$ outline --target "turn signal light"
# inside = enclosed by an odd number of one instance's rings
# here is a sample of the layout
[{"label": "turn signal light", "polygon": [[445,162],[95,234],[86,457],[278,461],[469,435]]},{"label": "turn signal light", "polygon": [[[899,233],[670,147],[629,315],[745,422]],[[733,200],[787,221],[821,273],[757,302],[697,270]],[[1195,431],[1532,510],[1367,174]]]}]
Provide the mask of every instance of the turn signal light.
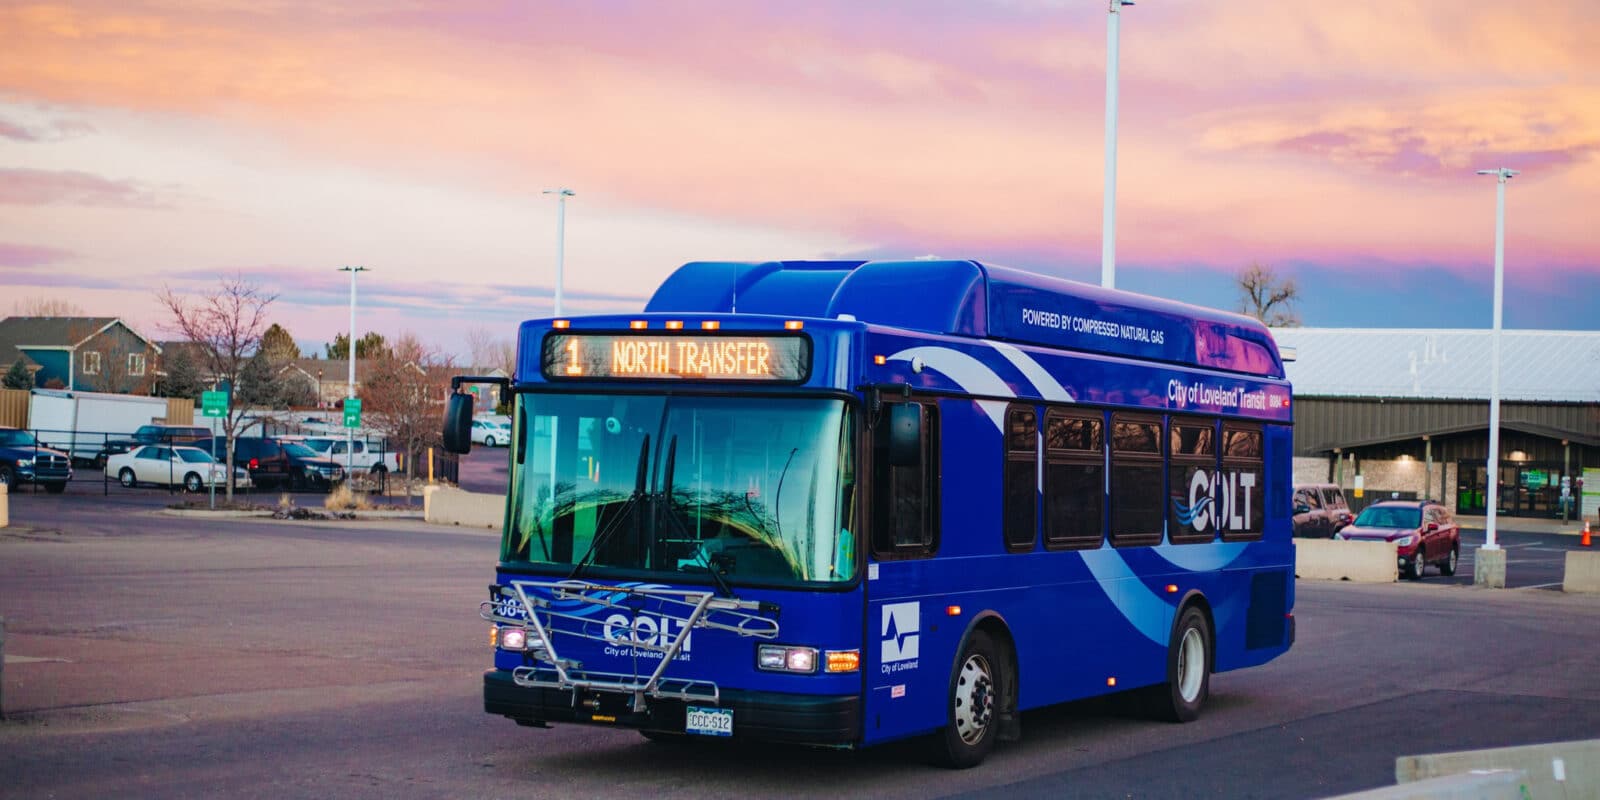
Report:
[{"label": "turn signal light", "polygon": [[886,356],[882,355],[875,355],[873,358],[873,364],[881,366],[886,364]]},{"label": "turn signal light", "polygon": [[1168,584],[1166,587],[1166,593],[1175,593],[1178,591],[1178,587],[1173,584]]},{"label": "turn signal light", "polygon": [[858,650],[847,650],[845,651],[827,651],[826,656],[827,662],[826,671],[830,673],[848,673],[858,671],[860,666],[860,654]]}]

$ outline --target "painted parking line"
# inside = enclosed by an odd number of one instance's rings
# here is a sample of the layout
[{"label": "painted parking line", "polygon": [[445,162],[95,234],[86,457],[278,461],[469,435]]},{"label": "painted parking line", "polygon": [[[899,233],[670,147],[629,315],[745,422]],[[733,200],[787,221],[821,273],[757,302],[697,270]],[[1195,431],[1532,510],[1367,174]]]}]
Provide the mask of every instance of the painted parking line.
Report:
[{"label": "painted parking line", "polygon": [[1555,587],[1564,585],[1562,582],[1556,582],[1552,583],[1548,583],[1517,587],[1516,588],[1538,589]]}]

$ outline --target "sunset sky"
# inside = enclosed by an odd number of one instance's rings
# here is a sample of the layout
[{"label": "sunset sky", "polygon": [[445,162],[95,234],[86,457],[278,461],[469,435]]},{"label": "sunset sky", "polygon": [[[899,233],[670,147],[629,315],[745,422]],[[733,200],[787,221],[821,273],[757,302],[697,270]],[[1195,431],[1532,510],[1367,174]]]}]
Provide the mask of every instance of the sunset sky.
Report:
[{"label": "sunset sky", "polygon": [[[361,263],[360,328],[409,332],[458,353],[473,326],[510,339],[517,321],[551,312],[556,206],[540,190],[567,185],[566,312],[637,310],[670,270],[689,259],[974,258],[1096,283],[1099,279],[1106,55],[1106,0],[484,1],[314,3],[297,0],[89,0],[65,4],[0,4],[0,316],[24,298],[63,297],[94,315],[120,315],[155,338],[169,338],[154,289],[206,289],[221,275],[242,275],[279,294],[272,314],[309,350],[346,328],[347,279],[336,267]],[[1235,273],[1256,261],[1298,281],[1307,326],[1488,328],[1491,317],[1495,184],[1474,170],[1504,166],[1525,171],[1507,187],[1506,326],[1600,330],[1600,2],[1555,0],[1532,6],[1500,0],[1280,0],[1270,3],[1145,0],[1122,15],[1117,252],[1119,288],[1232,309]]]}]

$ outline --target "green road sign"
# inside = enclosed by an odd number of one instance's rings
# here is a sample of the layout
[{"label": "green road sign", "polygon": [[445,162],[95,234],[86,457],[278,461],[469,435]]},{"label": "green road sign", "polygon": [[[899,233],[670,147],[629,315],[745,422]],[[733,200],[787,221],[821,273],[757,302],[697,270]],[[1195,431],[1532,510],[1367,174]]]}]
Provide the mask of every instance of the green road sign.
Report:
[{"label": "green road sign", "polygon": [[202,395],[202,416],[207,417],[225,417],[227,412],[227,393],[222,391],[204,391]]},{"label": "green road sign", "polygon": [[358,428],[361,424],[361,415],[362,401],[358,398],[349,398],[344,401],[343,412],[343,426],[349,428]]}]

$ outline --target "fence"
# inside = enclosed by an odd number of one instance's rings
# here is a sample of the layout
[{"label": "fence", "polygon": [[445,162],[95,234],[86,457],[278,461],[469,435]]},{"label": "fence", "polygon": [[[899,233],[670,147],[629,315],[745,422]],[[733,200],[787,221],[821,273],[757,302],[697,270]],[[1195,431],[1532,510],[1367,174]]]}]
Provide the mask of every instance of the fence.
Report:
[{"label": "fence", "polygon": [[29,408],[31,392],[24,389],[0,389],[0,427],[26,428],[28,424]]}]

